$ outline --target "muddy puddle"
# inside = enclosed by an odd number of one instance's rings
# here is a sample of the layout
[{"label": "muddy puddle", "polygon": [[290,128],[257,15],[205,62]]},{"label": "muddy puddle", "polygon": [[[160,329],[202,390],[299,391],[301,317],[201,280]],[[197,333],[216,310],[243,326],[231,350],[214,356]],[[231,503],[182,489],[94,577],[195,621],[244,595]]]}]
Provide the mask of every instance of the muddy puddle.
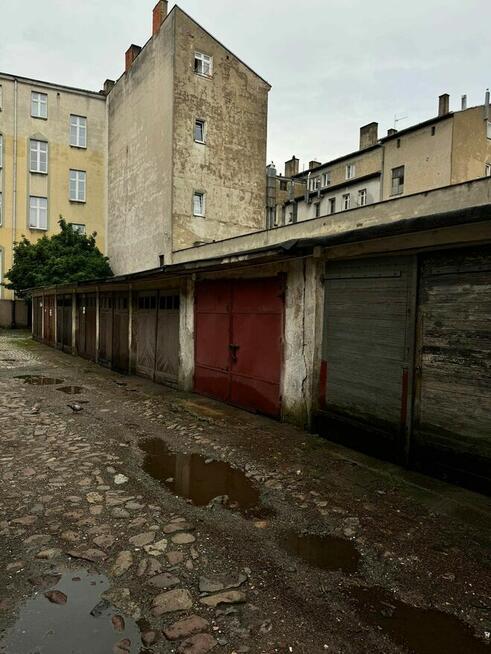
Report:
[{"label": "muddy puddle", "polygon": [[58,385],[63,383],[65,379],[47,377],[42,375],[21,375],[14,378],[18,379],[22,379],[26,384],[42,386],[45,385]]},{"label": "muddy puddle", "polygon": [[85,388],[81,386],[69,385],[71,386],[64,386],[56,389],[56,390],[69,395],[76,395],[81,394],[84,392]]},{"label": "muddy puddle", "polygon": [[127,639],[130,644],[123,650],[129,654],[138,654],[141,650],[141,641],[139,628],[133,620],[124,617],[100,595],[110,587],[106,577],[83,570],[64,571],[62,575],[51,575],[39,578],[36,584],[36,593],[21,606],[17,621],[0,639],[0,654],[89,654],[106,654],[115,651],[114,647],[118,642]]},{"label": "muddy puddle", "polygon": [[388,592],[381,588],[353,588],[350,593],[357,605],[357,609],[360,616],[379,631],[383,632],[396,644],[412,654],[489,654],[491,650],[484,642],[475,637],[471,627],[453,616],[434,609],[423,609],[411,606],[396,599]]},{"label": "muddy puddle", "polygon": [[280,542],[283,549],[290,554],[301,559],[309,565],[323,570],[334,571],[339,570],[347,574],[352,574],[358,571],[360,555],[353,543],[347,540],[338,537],[327,535],[304,534],[292,532],[288,532],[283,537]]},{"label": "muddy puddle", "polygon": [[241,471],[224,462],[210,460],[198,454],[187,454],[173,453],[160,438],[144,440],[138,445],[146,454],[143,465],[145,472],[169,488],[174,494],[190,500],[197,506],[206,506],[215,498],[223,498],[223,501],[217,499],[217,503],[221,503],[228,508],[240,510],[244,514],[253,516],[264,515],[268,512],[261,506],[259,490],[249,478]]}]

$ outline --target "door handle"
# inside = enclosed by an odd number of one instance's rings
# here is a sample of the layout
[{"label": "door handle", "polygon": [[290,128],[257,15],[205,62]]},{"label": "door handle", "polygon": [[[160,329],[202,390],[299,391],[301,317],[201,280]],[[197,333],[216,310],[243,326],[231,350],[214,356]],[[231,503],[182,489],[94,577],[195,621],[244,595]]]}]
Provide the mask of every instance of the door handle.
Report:
[{"label": "door handle", "polygon": [[237,353],[240,348],[240,346],[235,344],[229,344],[229,348],[231,352],[232,360],[235,364],[237,361]]}]

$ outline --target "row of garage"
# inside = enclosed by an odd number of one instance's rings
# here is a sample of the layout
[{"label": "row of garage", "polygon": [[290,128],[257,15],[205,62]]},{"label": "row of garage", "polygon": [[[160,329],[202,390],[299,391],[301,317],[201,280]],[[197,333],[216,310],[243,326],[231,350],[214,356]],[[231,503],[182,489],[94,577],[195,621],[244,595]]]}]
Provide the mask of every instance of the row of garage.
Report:
[{"label": "row of garage", "polygon": [[342,260],[302,257],[273,265],[223,266],[219,272],[184,272],[167,283],[165,271],[152,277],[69,289],[36,290],[33,303],[33,329],[35,338],[119,371],[136,374],[274,417],[306,421],[317,431],[330,438],[387,457],[438,471],[484,488],[489,487],[491,454],[491,248],[484,245],[477,247]]}]

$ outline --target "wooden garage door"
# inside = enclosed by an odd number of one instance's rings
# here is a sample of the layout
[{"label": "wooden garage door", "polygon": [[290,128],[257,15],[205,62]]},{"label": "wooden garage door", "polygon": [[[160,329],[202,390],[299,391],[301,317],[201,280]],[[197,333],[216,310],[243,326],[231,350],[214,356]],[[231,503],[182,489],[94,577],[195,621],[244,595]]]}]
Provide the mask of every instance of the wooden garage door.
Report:
[{"label": "wooden garage door", "polygon": [[284,297],[283,280],[278,278],[243,280],[226,280],[203,282],[196,286],[195,324],[196,344],[195,391],[248,409],[276,417],[280,415],[280,384],[282,365]]},{"label": "wooden garage door", "polygon": [[110,367],[112,359],[112,343],[113,321],[113,294],[109,292],[107,293],[101,293],[99,297],[99,346],[98,361],[101,365]]},{"label": "wooden garage door", "polygon": [[415,265],[412,257],[391,258],[336,262],[328,264],[326,269],[323,356],[321,380],[321,404],[326,411],[341,421],[348,419],[368,428],[366,435],[367,447],[376,446],[377,433],[390,437],[399,447],[404,445],[408,404],[408,370],[411,348],[411,325],[415,319],[411,315],[411,302]]},{"label": "wooden garage door", "polygon": [[79,356],[93,360],[95,360],[96,348],[96,293],[82,293],[77,296],[77,352]]},{"label": "wooden garage door", "polygon": [[157,302],[158,296],[157,291],[148,291],[146,292],[139,292],[137,300],[137,310],[135,318],[136,322],[136,373],[141,376],[154,379],[155,359],[156,330],[157,318]]},{"label": "wooden garage door", "polygon": [[170,291],[168,292],[160,292],[158,302],[157,329],[156,355],[155,366],[155,380],[162,383],[172,382],[173,383],[177,382],[178,378],[180,356],[179,333],[180,307],[180,296],[178,291]]},{"label": "wooden garage door", "polygon": [[115,292],[113,295],[113,318],[112,341],[112,368],[117,371],[127,374],[129,371],[129,296],[128,292]]},{"label": "wooden garage door", "polygon": [[444,252],[426,256],[421,261],[419,301],[415,424],[413,440],[414,456],[418,459],[430,460],[440,467],[452,469],[466,476],[478,478],[491,482],[491,248],[487,246],[476,249]]}]

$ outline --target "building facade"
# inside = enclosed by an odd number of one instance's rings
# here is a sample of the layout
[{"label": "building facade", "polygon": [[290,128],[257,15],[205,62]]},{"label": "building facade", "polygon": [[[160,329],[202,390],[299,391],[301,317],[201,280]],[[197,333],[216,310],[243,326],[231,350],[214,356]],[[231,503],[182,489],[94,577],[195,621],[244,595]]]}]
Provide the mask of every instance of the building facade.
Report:
[{"label": "building facade", "polygon": [[[491,118],[489,92],[487,92],[484,105],[467,108],[463,97],[461,110],[456,112],[449,111],[449,95],[440,95],[438,116],[400,131],[391,128],[385,137],[379,139],[377,122],[361,127],[359,150],[322,164],[312,161],[305,172],[292,173],[291,161],[286,162],[283,180],[284,195],[279,194],[267,207],[267,229],[351,210],[400,196],[423,192],[491,175]],[[356,212],[352,218],[356,222]]]},{"label": "building facade", "polygon": [[[106,182],[106,113],[105,98],[102,94],[0,73],[0,282],[4,283],[4,276],[12,264],[13,244],[24,236],[33,242],[43,235],[57,233],[59,216],[86,233],[97,232],[97,243],[101,251],[105,250]],[[0,299],[9,299],[12,294],[0,284]]]},{"label": "building facade", "polygon": [[192,246],[262,229],[266,194],[263,170],[266,158],[267,105],[270,86],[176,5],[167,16],[167,2],[161,0],[154,9],[153,35],[143,48],[132,45],[126,54],[126,70],[108,94],[109,141],[108,252],[115,272],[132,272],[172,262],[173,252]]}]

